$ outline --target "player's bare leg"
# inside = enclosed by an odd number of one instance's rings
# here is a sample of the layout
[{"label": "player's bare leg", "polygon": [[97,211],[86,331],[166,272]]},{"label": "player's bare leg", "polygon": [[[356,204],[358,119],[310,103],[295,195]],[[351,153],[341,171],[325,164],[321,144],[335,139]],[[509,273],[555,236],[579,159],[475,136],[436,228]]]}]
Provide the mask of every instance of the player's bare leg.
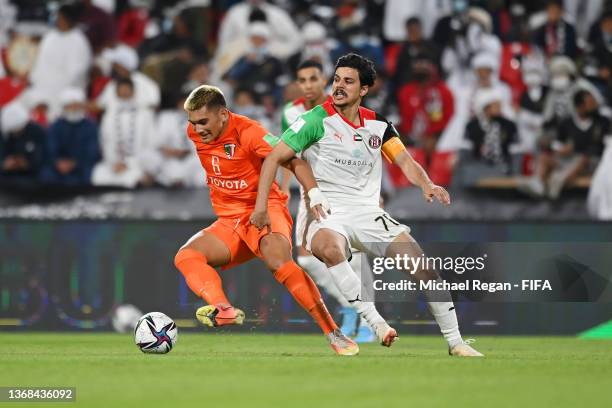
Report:
[{"label": "player's bare leg", "polygon": [[311,247],[313,254],[327,265],[330,273],[337,287],[346,299],[368,323],[374,329],[381,344],[388,347],[398,338],[396,330],[389,326],[376,309],[373,302],[366,302],[361,299],[361,280],[352,269],[347,259],[348,244],[344,236],[330,229],[325,228],[318,230],[312,239]]},{"label": "player's bare leg", "polygon": [[181,272],[191,290],[209,304],[199,308],[196,312],[196,317],[202,324],[212,327],[234,324],[242,324],[245,316],[243,311],[232,306],[223,291],[221,279],[214,267],[224,265],[230,262],[230,252],[225,243],[213,234],[205,231],[200,231],[188,240],[186,244],[179,250],[175,258],[175,265]]},{"label": "player's bare leg", "polygon": [[[484,356],[464,342],[461,336],[455,309],[450,292],[446,291],[423,291],[430,311],[438,324],[443,335],[449,346],[449,355],[477,357]],[[407,233],[402,233],[389,245],[386,255],[390,257],[400,256],[419,257],[423,256],[423,251],[414,238]],[[419,281],[441,280],[440,276],[435,271],[421,268],[409,276]]]},{"label": "player's bare leg", "polygon": [[328,311],[322,299],[318,289],[312,280],[292,259],[290,244],[282,234],[271,233],[264,236],[260,242],[260,250],[264,263],[273,272],[275,279],[285,286],[301,307],[308,312],[317,323],[330,342],[331,346],[338,355],[356,355],[359,350],[357,344],[341,333]]}]

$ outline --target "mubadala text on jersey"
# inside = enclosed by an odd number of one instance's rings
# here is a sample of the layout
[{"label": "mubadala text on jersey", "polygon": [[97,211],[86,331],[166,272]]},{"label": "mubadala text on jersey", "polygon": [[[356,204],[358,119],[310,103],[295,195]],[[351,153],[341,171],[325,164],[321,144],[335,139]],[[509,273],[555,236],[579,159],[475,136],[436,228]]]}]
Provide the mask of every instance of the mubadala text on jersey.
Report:
[{"label": "mubadala text on jersey", "polygon": [[505,282],[487,282],[479,280],[467,280],[463,282],[448,282],[444,280],[436,281],[415,281],[404,279],[394,282],[385,282],[379,279],[373,281],[373,289],[376,291],[405,291],[428,290],[468,291],[473,290],[480,291],[484,291],[492,293],[500,291],[511,291],[519,288],[524,291],[552,290],[552,286],[548,280],[522,280],[520,284]]}]

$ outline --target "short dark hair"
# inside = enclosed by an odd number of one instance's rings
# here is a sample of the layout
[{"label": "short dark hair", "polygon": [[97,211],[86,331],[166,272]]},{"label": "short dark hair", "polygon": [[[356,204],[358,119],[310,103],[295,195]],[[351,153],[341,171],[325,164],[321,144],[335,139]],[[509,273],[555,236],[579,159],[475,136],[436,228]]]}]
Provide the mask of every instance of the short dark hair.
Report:
[{"label": "short dark hair", "polygon": [[422,23],[420,18],[415,16],[411,16],[413,17],[409,17],[405,22],[405,25],[406,27],[414,25],[422,26]]},{"label": "short dark hair", "polygon": [[116,80],[116,88],[118,88],[122,85],[126,85],[132,88],[133,91],[134,89],[134,84],[133,80],[129,77],[121,77],[117,79]]},{"label": "short dark hair", "polygon": [[296,73],[301,70],[303,69],[310,68],[315,68],[319,69],[319,71],[323,72],[323,67],[321,63],[315,60],[309,59],[303,61],[297,66]]},{"label": "short dark hair", "polygon": [[573,99],[573,104],[575,108],[578,108],[582,106],[585,102],[586,98],[590,95],[592,96],[591,92],[585,89],[580,89],[574,94]]},{"label": "short dark hair", "polygon": [[267,16],[265,12],[261,9],[257,7],[253,9],[249,15],[248,22],[250,23],[262,21],[260,22],[267,22]]},{"label": "short dark hair", "polygon": [[546,7],[553,6],[555,6],[561,9],[565,9],[564,8],[563,0],[547,0],[546,3]]},{"label": "short dark hair", "polygon": [[72,26],[76,24],[80,18],[81,10],[78,5],[74,4],[65,4],[60,6],[57,13],[62,15],[67,22]]},{"label": "short dark hair", "polygon": [[359,74],[360,86],[373,86],[376,79],[376,72],[374,63],[370,60],[360,55],[353,53],[349,53],[339,58],[336,64],[334,71],[335,73],[339,67],[348,67],[357,70]]}]

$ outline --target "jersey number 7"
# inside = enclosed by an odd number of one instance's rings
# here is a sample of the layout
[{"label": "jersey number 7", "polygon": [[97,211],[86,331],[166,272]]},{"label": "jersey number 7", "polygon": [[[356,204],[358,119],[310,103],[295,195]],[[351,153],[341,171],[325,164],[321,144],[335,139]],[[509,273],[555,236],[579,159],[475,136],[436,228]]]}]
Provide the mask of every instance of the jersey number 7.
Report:
[{"label": "jersey number 7", "polygon": [[392,218],[387,214],[383,214],[383,215],[376,217],[375,219],[376,223],[378,221],[382,222],[383,225],[386,231],[389,231],[389,228],[387,222],[397,226],[401,224]]}]

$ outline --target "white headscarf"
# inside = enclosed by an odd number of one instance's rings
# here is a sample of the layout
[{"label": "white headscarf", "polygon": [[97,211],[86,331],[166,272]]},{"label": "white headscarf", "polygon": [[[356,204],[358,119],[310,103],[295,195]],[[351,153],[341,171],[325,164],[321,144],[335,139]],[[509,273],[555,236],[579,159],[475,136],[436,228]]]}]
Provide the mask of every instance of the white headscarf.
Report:
[{"label": "white headscarf", "polygon": [[26,108],[16,101],[5,106],[0,112],[0,130],[5,137],[10,133],[23,129],[29,121],[29,114]]}]

